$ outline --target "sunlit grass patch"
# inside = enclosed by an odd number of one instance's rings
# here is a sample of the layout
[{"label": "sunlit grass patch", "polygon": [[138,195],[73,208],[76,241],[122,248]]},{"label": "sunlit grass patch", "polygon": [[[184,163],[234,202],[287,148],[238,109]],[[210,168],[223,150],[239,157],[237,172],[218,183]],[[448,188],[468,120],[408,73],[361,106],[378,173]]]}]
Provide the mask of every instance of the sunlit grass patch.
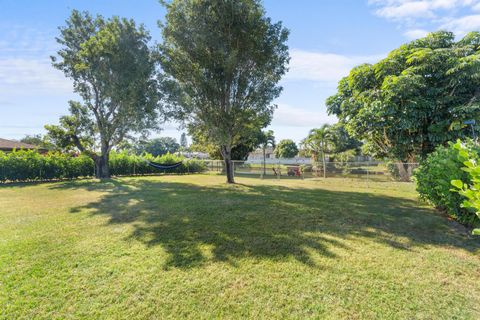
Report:
[{"label": "sunlit grass patch", "polygon": [[1,186],[0,194],[0,317],[7,318],[218,318],[401,318],[478,318],[480,314],[480,240],[471,236],[445,217],[418,201],[412,185],[403,183],[371,183],[367,189],[363,181],[339,179],[299,180],[267,180],[238,178],[239,185],[224,185],[224,177],[207,175],[115,179],[101,182],[92,180],[33,185]]}]

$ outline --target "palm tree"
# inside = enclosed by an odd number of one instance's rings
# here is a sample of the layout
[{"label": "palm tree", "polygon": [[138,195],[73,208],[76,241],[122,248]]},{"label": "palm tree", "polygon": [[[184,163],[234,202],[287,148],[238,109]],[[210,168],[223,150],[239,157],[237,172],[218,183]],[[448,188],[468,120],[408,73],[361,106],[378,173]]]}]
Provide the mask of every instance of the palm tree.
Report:
[{"label": "palm tree", "polygon": [[269,131],[262,131],[261,137],[260,140],[260,147],[262,148],[263,154],[263,175],[266,175],[266,150],[269,145],[273,148],[275,148],[275,139],[274,134],[272,130],[267,130]]},{"label": "palm tree", "polygon": [[330,131],[331,126],[328,124],[324,124],[319,128],[317,128],[310,130],[309,135],[302,141],[302,145],[305,150],[311,155],[314,162],[318,162],[319,155],[321,155],[323,164],[323,177],[326,178],[326,155],[330,150],[332,143],[332,135]]}]

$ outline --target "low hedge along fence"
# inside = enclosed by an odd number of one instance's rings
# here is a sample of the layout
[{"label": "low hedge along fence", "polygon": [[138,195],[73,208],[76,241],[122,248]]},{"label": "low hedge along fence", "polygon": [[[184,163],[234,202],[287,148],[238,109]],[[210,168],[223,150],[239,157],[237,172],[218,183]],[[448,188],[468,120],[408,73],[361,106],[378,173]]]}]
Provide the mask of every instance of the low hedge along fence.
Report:
[{"label": "low hedge along fence", "polygon": [[[33,150],[18,150],[8,153],[0,152],[0,182],[42,181],[64,179],[73,179],[83,177],[90,177],[94,176],[95,167],[94,162],[90,157],[84,155],[74,156],[57,152],[51,152],[43,155]],[[186,159],[171,154],[167,154],[159,157],[155,157],[149,154],[141,156],[131,155],[125,152],[111,152],[109,162],[111,174],[115,176],[156,174],[165,173],[183,174],[188,173],[198,173],[206,170],[205,164],[197,160]],[[174,169],[164,171],[156,169],[148,165],[145,160],[153,161],[160,163],[171,164],[183,161],[182,165]]]}]

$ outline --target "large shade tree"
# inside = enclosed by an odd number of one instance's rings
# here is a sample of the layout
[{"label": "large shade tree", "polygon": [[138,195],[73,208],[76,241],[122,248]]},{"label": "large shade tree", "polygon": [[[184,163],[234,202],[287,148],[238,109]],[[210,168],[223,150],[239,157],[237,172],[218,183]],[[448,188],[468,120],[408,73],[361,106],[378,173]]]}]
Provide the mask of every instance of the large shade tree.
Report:
[{"label": "large shade tree", "polygon": [[479,118],[480,78],[480,34],[476,32],[470,33],[457,42],[451,32],[440,31],[403,45],[389,53],[386,58],[375,64],[365,64],[352,69],[350,74],[339,82],[337,94],[327,100],[328,111],[338,117],[352,136],[366,142],[368,149],[374,156],[394,159],[405,163],[418,161],[437,146],[470,133],[461,127],[465,120]]},{"label": "large shade tree", "polygon": [[165,5],[168,11],[165,24],[161,26],[164,41],[160,46],[162,68],[171,77],[164,83],[170,93],[171,102],[176,108],[178,118],[185,122],[192,137],[197,131],[207,136],[210,142],[219,147],[226,166],[227,182],[233,183],[232,149],[240,143],[243,137],[258,129],[265,127],[270,121],[275,107],[272,103],[273,99],[279,96],[281,89],[278,83],[287,70],[287,65],[289,58],[287,44],[288,32],[280,22],[274,23],[265,16],[265,12],[259,0],[174,0]]},{"label": "large shade tree", "polygon": [[96,164],[96,177],[101,178],[110,177],[108,163],[110,150],[132,134],[146,134],[148,129],[154,129],[159,125],[158,117],[160,112],[155,60],[148,45],[150,36],[142,25],[137,26],[134,21],[115,17],[106,20],[101,16],[94,17],[87,13],[74,10],[64,26],[60,28],[60,35],[57,40],[61,47],[56,56],[52,57],[53,65],[73,81],[74,91],[82,98],[82,102],[70,102],[70,115],[62,117],[59,125],[46,126],[51,140],[61,146],[73,145],[81,151],[91,156]]}]

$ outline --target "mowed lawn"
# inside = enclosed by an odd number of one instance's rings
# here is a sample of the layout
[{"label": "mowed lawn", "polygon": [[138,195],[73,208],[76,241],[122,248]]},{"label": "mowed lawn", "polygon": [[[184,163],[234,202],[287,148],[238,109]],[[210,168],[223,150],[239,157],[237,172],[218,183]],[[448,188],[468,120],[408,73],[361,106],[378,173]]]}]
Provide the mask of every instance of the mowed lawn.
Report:
[{"label": "mowed lawn", "polygon": [[222,176],[192,175],[114,179],[104,182],[89,180],[43,184],[0,186],[0,317],[7,319],[155,319],[185,318],[196,319],[224,318],[229,319],[299,319],[316,318],[341,319],[480,319],[480,239],[469,236],[465,229],[418,201],[412,183],[370,183],[367,190],[365,182],[331,178],[326,180],[267,180],[238,178],[239,185],[224,185]]}]

